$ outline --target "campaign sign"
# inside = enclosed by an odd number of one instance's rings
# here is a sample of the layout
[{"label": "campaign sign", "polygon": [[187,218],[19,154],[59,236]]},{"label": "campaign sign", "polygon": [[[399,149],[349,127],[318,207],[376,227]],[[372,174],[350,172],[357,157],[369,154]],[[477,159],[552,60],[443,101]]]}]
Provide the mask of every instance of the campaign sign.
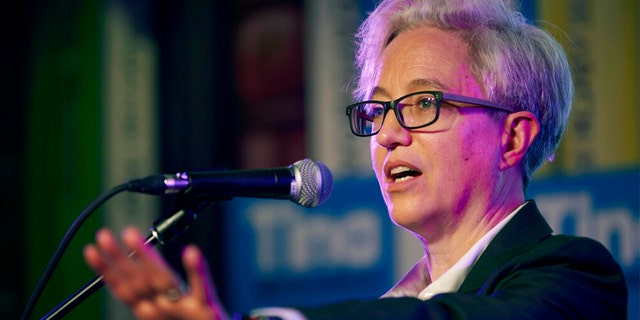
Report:
[{"label": "campaign sign", "polygon": [[226,210],[226,232],[225,261],[228,265],[228,293],[230,310],[245,311],[256,307],[273,306],[311,305],[356,298],[376,298],[388,290],[393,282],[392,234],[394,225],[390,222],[375,179],[368,177],[363,179],[355,178],[339,180],[335,182],[331,197],[323,204],[314,208],[304,208],[289,201],[257,199],[236,199],[228,202]]},{"label": "campaign sign", "polygon": [[[375,177],[343,179],[336,181],[332,196],[324,205],[309,209],[298,206],[288,201],[253,199],[238,199],[228,202],[226,259],[228,274],[229,309],[241,311],[264,306],[311,305],[356,298],[375,298],[387,291],[394,283],[394,252],[401,245],[392,234],[397,228],[390,222]],[[555,232],[590,237],[603,243],[612,253],[623,269],[629,288],[629,318],[640,318],[637,301],[640,301],[640,168],[630,170],[575,176],[557,176],[533,181],[527,192],[527,198],[535,199],[541,211]]]}]

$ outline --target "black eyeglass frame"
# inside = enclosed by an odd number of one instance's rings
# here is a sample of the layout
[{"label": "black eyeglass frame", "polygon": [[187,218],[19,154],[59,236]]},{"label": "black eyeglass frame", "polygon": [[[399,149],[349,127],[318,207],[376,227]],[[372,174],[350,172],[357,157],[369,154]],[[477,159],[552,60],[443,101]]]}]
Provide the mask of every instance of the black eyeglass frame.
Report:
[{"label": "black eyeglass frame", "polygon": [[[483,107],[512,113],[514,110],[484,99],[477,98],[460,95],[439,91],[419,91],[417,92],[410,93],[391,101],[370,100],[354,103],[346,107],[346,114],[349,119],[350,128],[353,134],[357,136],[364,137],[372,136],[378,133],[384,123],[384,121],[389,110],[393,110],[396,117],[398,119],[401,126],[406,129],[416,129],[428,126],[436,122],[439,117],[440,107],[442,102],[453,102],[468,103],[472,106],[463,106],[451,105],[455,107]],[[436,114],[433,120],[425,124],[414,126],[406,126],[398,108],[398,102],[410,96],[417,95],[420,94],[431,94],[435,96],[436,100]],[[353,125],[352,112],[358,105],[376,103],[384,106],[383,116],[381,124],[377,131],[367,134],[360,134],[355,131]]]}]

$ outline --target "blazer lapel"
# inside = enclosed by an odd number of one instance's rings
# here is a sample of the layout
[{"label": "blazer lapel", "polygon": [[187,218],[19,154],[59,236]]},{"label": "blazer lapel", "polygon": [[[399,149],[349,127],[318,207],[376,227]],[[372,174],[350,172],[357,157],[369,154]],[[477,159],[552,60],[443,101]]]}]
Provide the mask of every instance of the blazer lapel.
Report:
[{"label": "blazer lapel", "polygon": [[526,250],[532,245],[546,238],[551,235],[552,230],[540,213],[534,201],[530,199],[527,204],[522,208],[496,236],[490,243],[484,252],[473,267],[458,291],[461,292],[474,292],[478,291],[496,268],[498,268],[514,256]]}]

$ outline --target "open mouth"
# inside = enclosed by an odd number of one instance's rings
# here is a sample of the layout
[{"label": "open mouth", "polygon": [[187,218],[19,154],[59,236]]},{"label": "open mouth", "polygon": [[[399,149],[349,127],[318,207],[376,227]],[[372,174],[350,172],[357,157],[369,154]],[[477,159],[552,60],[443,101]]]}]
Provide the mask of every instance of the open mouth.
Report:
[{"label": "open mouth", "polygon": [[399,166],[401,167],[396,167],[391,170],[389,175],[395,183],[396,182],[400,182],[408,180],[420,175],[421,173],[410,168],[405,166]]}]

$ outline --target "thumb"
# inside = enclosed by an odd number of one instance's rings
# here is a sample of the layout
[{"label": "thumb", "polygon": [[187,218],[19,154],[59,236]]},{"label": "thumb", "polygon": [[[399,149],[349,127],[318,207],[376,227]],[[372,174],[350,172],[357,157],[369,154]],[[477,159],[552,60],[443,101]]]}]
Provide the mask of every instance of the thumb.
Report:
[{"label": "thumb", "polygon": [[209,268],[207,262],[202,253],[195,245],[188,245],[183,252],[183,264],[186,271],[190,289],[190,293],[193,298],[197,299],[200,303],[208,305],[212,308],[216,316],[216,319],[229,319],[229,318],[224,308],[219,300],[216,289],[211,278]]}]

